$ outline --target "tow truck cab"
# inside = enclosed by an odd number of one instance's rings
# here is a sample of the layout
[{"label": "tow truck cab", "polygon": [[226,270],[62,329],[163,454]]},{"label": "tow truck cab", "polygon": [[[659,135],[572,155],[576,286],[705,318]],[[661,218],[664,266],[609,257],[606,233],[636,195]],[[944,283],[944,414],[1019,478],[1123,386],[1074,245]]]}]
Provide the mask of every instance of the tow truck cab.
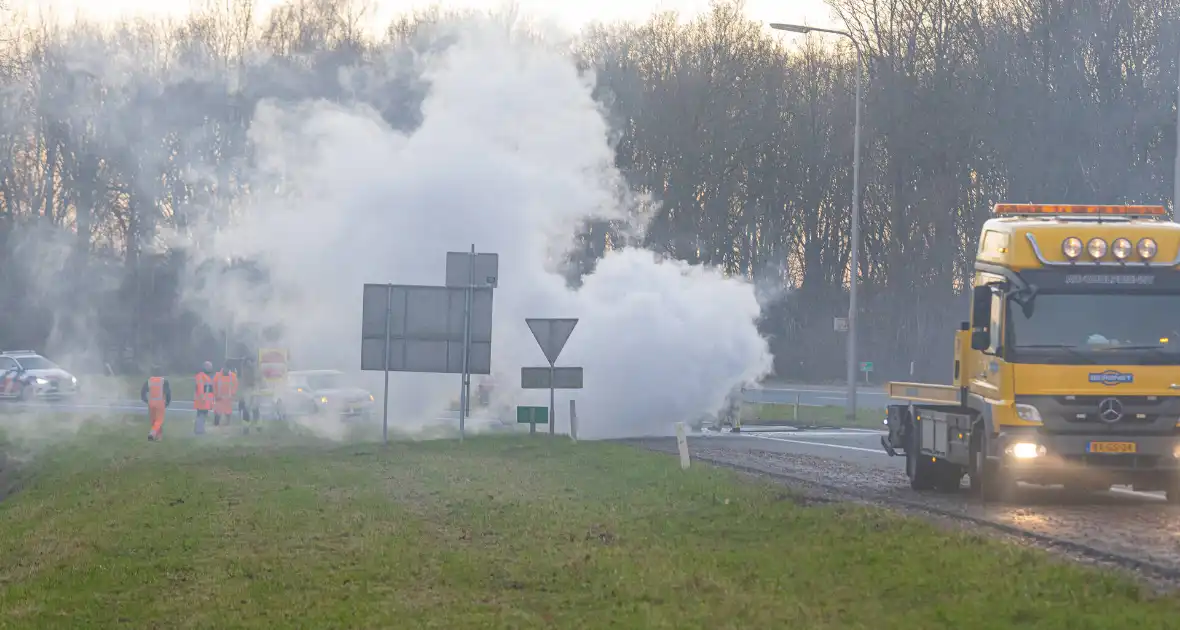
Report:
[{"label": "tow truck cab", "polygon": [[889,395],[909,403],[889,406],[883,445],[889,454],[905,453],[911,485],[916,489],[956,489],[967,474],[971,489],[994,501],[1008,496],[1018,481],[1090,491],[1106,490],[1115,484],[1130,484],[1139,490],[1164,490],[1170,502],[1180,502],[1180,269],[1180,225],[1168,220],[1162,206],[1095,206],[998,204],[982,229],[974,268],[970,318],[956,335],[953,386],[890,382]]}]

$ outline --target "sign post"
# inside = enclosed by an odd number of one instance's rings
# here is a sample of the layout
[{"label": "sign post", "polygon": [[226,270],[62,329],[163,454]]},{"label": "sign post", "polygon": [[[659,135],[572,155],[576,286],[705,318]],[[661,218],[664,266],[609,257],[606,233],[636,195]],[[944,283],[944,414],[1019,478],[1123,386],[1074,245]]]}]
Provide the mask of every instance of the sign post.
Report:
[{"label": "sign post", "polygon": [[555,367],[555,362],[579,320],[575,318],[526,318],[526,322],[549,363],[549,368],[523,367],[521,387],[525,389],[550,389],[549,419],[549,435],[555,434],[555,389],[582,389],[582,367]]},{"label": "sign post", "polygon": [[873,370],[873,362],[860,362],[860,368],[861,372],[865,374],[865,381],[867,385],[869,382],[869,375]]}]

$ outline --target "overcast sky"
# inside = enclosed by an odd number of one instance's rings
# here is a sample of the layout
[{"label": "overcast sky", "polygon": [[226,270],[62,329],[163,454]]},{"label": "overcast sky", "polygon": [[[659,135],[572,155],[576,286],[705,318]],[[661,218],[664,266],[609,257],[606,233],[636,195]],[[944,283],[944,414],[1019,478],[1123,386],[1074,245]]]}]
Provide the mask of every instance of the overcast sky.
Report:
[{"label": "overcast sky", "polygon": [[[550,18],[573,30],[592,21],[641,20],[658,10],[674,10],[686,14],[695,14],[708,9],[709,0],[516,0],[516,4],[527,14]],[[186,13],[195,5],[202,4],[208,0],[16,0],[13,4],[36,11],[48,9],[56,17],[68,19],[80,13],[92,18],[107,20],[133,14],[148,16],[176,15]],[[753,19],[761,21],[800,22],[815,26],[832,25],[830,11],[822,0],[746,0],[747,14]],[[432,4],[449,7],[490,9],[505,5],[504,0],[369,0],[379,9],[375,17],[382,26],[390,16],[413,8],[424,8]],[[255,0],[256,11],[261,15],[282,0]]]}]

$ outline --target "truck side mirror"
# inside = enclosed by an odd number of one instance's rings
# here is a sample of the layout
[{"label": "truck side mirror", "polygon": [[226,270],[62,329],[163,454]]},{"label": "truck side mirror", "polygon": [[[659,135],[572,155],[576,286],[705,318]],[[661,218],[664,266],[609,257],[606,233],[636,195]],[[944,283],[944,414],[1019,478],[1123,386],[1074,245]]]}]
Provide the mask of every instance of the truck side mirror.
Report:
[{"label": "truck side mirror", "polygon": [[971,349],[976,350],[985,350],[990,346],[991,336],[990,326],[991,304],[994,295],[990,286],[978,286],[973,288],[972,302],[971,333]]}]

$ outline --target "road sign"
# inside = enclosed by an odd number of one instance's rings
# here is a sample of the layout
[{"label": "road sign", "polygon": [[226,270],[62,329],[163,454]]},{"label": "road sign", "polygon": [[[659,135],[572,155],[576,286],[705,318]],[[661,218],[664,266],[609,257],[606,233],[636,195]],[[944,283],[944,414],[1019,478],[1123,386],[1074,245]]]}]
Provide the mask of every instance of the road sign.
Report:
[{"label": "road sign", "polygon": [[550,365],[553,365],[564,347],[579,320],[575,318],[525,318],[527,323]]},{"label": "road sign", "polygon": [[517,420],[518,424],[530,424],[530,434],[535,433],[535,428],[537,424],[544,424],[548,422],[548,409],[545,407],[531,406],[517,406]]},{"label": "road sign", "polygon": [[546,388],[550,390],[549,434],[553,435],[555,431],[555,389],[582,389],[582,367],[574,368],[570,367],[556,368],[554,364],[579,320],[575,318],[526,318],[526,322],[542,350],[549,363],[549,368],[522,368],[522,389],[539,389]]},{"label": "road sign", "polygon": [[389,371],[461,374],[459,425],[460,441],[464,435],[464,427],[470,404],[470,374],[490,374],[493,290],[498,284],[498,254],[477,254],[473,243],[469,252],[448,252],[446,260],[446,286],[367,284],[363,287],[362,305],[361,370],[384,372],[385,390],[382,426],[384,440],[388,442],[388,407]]},{"label": "road sign", "polygon": [[483,253],[473,254],[469,252],[447,252],[445,281],[446,287],[457,288],[466,288],[470,286],[488,288],[496,288],[498,284],[498,254],[490,253]]},{"label": "road sign", "polygon": [[848,332],[849,328],[849,323],[847,317],[837,317],[833,319],[834,329],[837,332]]},{"label": "road sign", "polygon": [[521,389],[583,389],[583,368],[579,367],[522,367],[521,378]]},{"label": "road sign", "polygon": [[860,365],[860,371],[868,373],[873,371],[873,362],[861,362]]},{"label": "road sign", "polygon": [[[465,332],[466,288],[427,286],[365,284],[363,302],[361,370],[409,372],[462,374]],[[489,288],[472,289],[468,373],[485,375],[490,374],[490,357],[493,289]],[[388,365],[385,361],[388,338]]]}]

